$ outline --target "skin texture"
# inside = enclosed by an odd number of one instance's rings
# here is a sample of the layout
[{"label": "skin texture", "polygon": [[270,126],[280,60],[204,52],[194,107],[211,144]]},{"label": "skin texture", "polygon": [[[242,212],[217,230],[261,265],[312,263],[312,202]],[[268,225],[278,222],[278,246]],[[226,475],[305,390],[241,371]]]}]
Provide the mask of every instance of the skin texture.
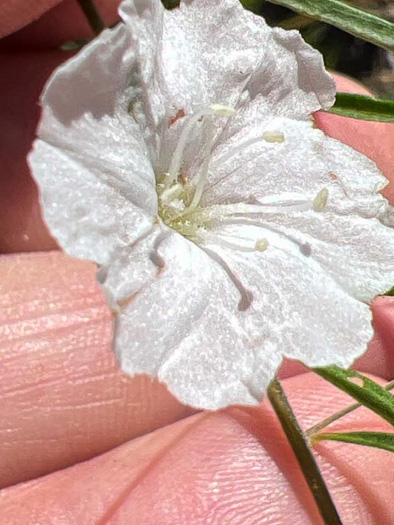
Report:
[{"label": "skin texture", "polygon": [[[111,316],[95,280],[95,268],[91,263],[72,260],[57,251],[33,254],[5,255],[0,260],[0,487],[12,486],[0,492],[0,524],[71,524],[80,523],[241,524],[322,523],[291,452],[267,401],[258,409],[232,408],[224,411],[192,415],[192,410],[179,404],[163,386],[145,377],[129,378],[119,372],[111,348]],[[72,3],[66,0],[39,20],[0,42],[3,71],[1,114],[6,141],[1,151],[0,198],[0,250],[4,253],[48,249],[56,246],[41,220],[35,187],[29,176],[25,156],[30,147],[39,113],[37,102],[42,86],[53,68],[63,61],[66,55],[52,48],[61,41],[88,36],[77,17],[67,18]],[[329,442],[316,447],[317,457],[344,524],[378,524],[394,522],[394,511],[390,497],[394,488],[394,456],[386,451]],[[298,363],[287,361],[281,369],[282,382],[303,425],[308,427],[351,402],[350,398],[311,373],[291,378],[304,370]],[[317,114],[316,123],[326,132],[374,159],[388,178],[392,179],[393,125],[356,121],[326,114]],[[367,352],[357,363],[357,368],[389,380],[394,377],[394,298],[378,298],[373,305],[376,335]],[[341,430],[389,430],[388,425],[367,410],[361,409],[332,427]],[[337,78],[341,90],[357,91],[363,88],[350,80]],[[14,1],[15,28],[27,23],[25,16]],[[385,191],[393,203],[392,183]]]},{"label": "skin texture", "polygon": [[[53,48],[61,45],[68,40],[88,38],[93,36],[89,25],[85,19],[76,0],[28,0],[0,0],[0,6],[2,15],[0,23],[0,38],[11,35],[1,43],[3,48],[28,50]],[[96,4],[108,26],[115,24],[118,19],[117,10],[120,0],[95,0]],[[26,26],[25,31],[18,31]]]},{"label": "skin texture", "polygon": [[[271,523],[318,524],[322,523],[290,449],[268,402],[258,409],[233,408],[215,413],[201,413],[128,443],[94,459],[32,482],[4,490],[0,496],[1,523],[18,524],[26,523],[147,524],[250,524]],[[327,442],[316,447],[317,458],[344,524],[380,524],[393,522],[394,514],[389,502],[394,486],[394,455],[384,451]],[[286,390],[301,422],[307,427],[352,400],[311,373],[286,380]],[[336,430],[365,429],[389,431],[390,426],[364,408],[331,427]]]},{"label": "skin texture", "polygon": [[2,14],[2,18],[0,28],[0,38],[1,38],[20,29],[34,20],[38,18],[51,8],[57,4],[62,0],[34,0],[27,3],[23,0],[2,0],[0,6]]}]

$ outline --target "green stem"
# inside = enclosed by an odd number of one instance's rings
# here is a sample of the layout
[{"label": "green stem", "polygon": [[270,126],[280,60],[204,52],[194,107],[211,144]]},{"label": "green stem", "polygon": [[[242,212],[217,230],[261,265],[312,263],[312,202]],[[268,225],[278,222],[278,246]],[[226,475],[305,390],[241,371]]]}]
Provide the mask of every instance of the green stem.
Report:
[{"label": "green stem", "polygon": [[[313,426],[306,430],[305,434],[308,438],[315,434],[324,428],[332,423],[348,414],[362,406],[361,403],[354,403],[346,408],[332,415]],[[394,380],[385,386],[385,390],[390,390],[394,388]]]},{"label": "green stem", "polygon": [[311,450],[301,428],[298,423],[285,394],[278,380],[274,379],[270,384],[268,388],[268,396],[294,453],[308,485],[311,491],[319,511],[324,521],[328,525],[341,525],[341,521]]},{"label": "green stem", "polygon": [[77,0],[77,1],[85,15],[90,26],[94,34],[97,35],[106,27],[103,19],[96,5],[95,4],[94,0]]}]

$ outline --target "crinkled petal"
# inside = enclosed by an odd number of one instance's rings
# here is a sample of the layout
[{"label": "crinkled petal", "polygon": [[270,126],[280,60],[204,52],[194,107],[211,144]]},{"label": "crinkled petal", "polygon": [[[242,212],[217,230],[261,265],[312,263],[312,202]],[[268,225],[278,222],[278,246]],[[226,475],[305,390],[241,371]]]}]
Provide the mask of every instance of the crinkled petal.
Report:
[{"label": "crinkled petal", "polygon": [[[159,377],[182,402],[201,408],[216,409],[235,403],[257,404],[280,363],[283,355],[302,360],[310,365],[326,365],[334,362],[341,366],[347,366],[364,351],[372,335],[371,314],[368,306],[352,297],[316,264],[305,263],[303,254],[271,247],[262,253],[245,253],[228,249],[212,235],[212,240],[201,249],[174,233],[164,238],[156,250],[162,264],[159,274],[143,286],[121,310],[116,323],[116,349],[123,370],[131,374],[144,372]],[[244,236],[262,234],[261,229],[238,227],[238,233]]]},{"label": "crinkled petal", "polygon": [[[218,245],[216,249],[242,284],[252,294],[253,300],[246,314],[245,322],[246,332],[255,340],[255,359],[248,382],[250,390],[256,397],[263,395],[267,386],[266,371],[273,356],[284,356],[300,360],[310,366],[323,366],[334,363],[343,367],[349,367],[354,359],[365,351],[372,336],[371,314],[368,306],[347,294],[329,275],[310,265],[306,265],[301,253],[296,255],[272,246],[262,253],[256,252],[246,254],[223,248]],[[273,378],[274,371],[271,367],[268,374]]]},{"label": "crinkled petal", "polygon": [[155,178],[146,146],[137,123],[128,113],[128,104],[134,88],[130,80],[135,64],[129,35],[124,25],[119,25],[116,29],[105,31],[76,57],[57,70],[47,86],[42,98],[43,112],[38,132],[39,137],[29,158],[33,173],[39,185],[45,218],[53,234],[68,253],[74,256],[93,260],[101,264],[106,264],[117,250],[132,243],[152,224],[157,211],[157,198],[155,188]]},{"label": "crinkled petal", "polygon": [[[176,233],[172,233],[164,238],[156,250],[162,264],[160,272],[154,280],[146,284],[121,311],[117,316],[115,340],[116,350],[122,369],[130,374],[145,373],[159,377],[181,401],[197,407],[214,409],[236,403],[253,404],[257,402],[244,383],[251,373],[254,360],[254,348],[244,328],[245,314],[239,311],[240,293],[224,269],[202,250]],[[266,355],[267,372],[266,383],[269,379],[269,373],[279,365],[280,355]]]},{"label": "crinkled petal", "polygon": [[259,93],[266,94],[271,103],[271,108],[278,108],[282,103],[291,112],[297,109],[300,115],[332,104],[335,91],[331,77],[325,72],[321,55],[304,42],[298,32],[286,32],[282,30],[273,30],[267,26],[263,19],[244,9],[238,0],[184,0],[178,9],[166,12],[164,22],[162,58],[164,67],[163,76],[175,103],[186,109],[216,103],[233,106],[238,103],[241,93],[247,91],[252,99]]},{"label": "crinkled petal", "polygon": [[[349,147],[324,135],[321,131],[313,128],[312,123],[283,118],[261,117],[251,103],[244,112],[236,116],[223,140],[216,148],[212,157],[208,184],[204,194],[204,205],[216,203],[261,201],[287,194],[297,194],[313,200],[319,191],[326,187],[329,193],[329,205],[339,213],[359,213],[366,216],[376,216],[383,213],[389,203],[379,192],[388,182],[372,160]],[[264,133],[274,131],[282,132],[285,140],[280,143],[269,143],[262,139]]]},{"label": "crinkled petal", "polygon": [[278,246],[293,253],[297,252],[303,254],[303,260],[306,266],[310,265],[336,282],[338,286],[351,296],[361,301],[368,303],[372,301],[376,295],[382,294],[391,288],[394,284],[394,230],[375,218],[366,219],[355,214],[345,215],[338,215],[327,210],[319,213],[313,211],[291,214],[283,214],[271,217],[269,221],[260,219],[262,223],[269,232],[268,240],[273,247]]},{"label": "crinkled petal", "polygon": [[[135,103],[135,110],[146,134],[155,145],[158,154],[157,163],[162,170],[166,171],[181,128],[168,125],[180,114],[187,116],[215,103],[219,103],[238,108],[256,98],[263,98],[270,114],[287,116],[302,119],[309,119],[311,111],[330,107],[334,101],[335,89],[334,81],[325,71],[321,55],[303,41],[299,33],[269,28],[263,19],[245,10],[238,0],[193,0],[183,1],[178,9],[164,12],[160,0],[150,0],[143,2],[129,0],[122,5],[121,14],[132,35],[139,61],[139,78],[142,89]],[[200,147],[194,135],[189,142],[190,146],[185,153],[185,166],[191,163]],[[226,124],[225,120],[217,121],[218,134]]]}]

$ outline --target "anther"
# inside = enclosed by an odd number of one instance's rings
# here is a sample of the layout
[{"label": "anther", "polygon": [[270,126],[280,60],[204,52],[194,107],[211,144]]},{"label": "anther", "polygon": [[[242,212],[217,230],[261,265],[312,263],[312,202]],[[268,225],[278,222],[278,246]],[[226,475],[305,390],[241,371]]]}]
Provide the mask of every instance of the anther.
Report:
[{"label": "anther", "polygon": [[278,131],[266,131],[268,132],[264,132],[262,137],[264,141],[268,142],[269,143],[280,143],[284,142],[285,138],[284,134],[282,132]]},{"label": "anther", "polygon": [[183,185],[178,183],[166,189],[161,193],[161,201],[163,204],[167,204],[171,202],[173,200],[179,197],[183,191]]},{"label": "anther", "polygon": [[212,114],[217,116],[229,118],[235,116],[236,112],[236,110],[235,109],[228,106],[223,105],[219,104],[213,104],[209,107],[212,112]]},{"label": "anther", "polygon": [[259,239],[255,244],[255,249],[260,252],[262,252],[266,250],[268,248],[269,244],[267,240],[265,239]]},{"label": "anther", "polygon": [[257,137],[252,138],[245,141],[232,148],[230,152],[226,154],[219,157],[215,162],[222,163],[226,162],[235,155],[244,150],[255,144],[264,142],[271,143],[280,143],[284,142],[285,138],[284,134],[279,131],[274,131],[272,132],[265,132],[261,135]]},{"label": "anther", "polygon": [[327,188],[323,188],[323,189],[319,191],[319,192],[315,198],[312,205],[313,209],[315,212],[319,212],[323,211],[327,204],[329,194]]}]

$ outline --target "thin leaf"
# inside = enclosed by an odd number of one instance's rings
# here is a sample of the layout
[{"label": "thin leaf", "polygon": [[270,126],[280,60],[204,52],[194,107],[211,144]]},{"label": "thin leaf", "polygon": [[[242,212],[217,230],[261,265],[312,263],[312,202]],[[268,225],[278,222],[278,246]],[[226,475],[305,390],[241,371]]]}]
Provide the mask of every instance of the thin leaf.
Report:
[{"label": "thin leaf", "polygon": [[394,101],[379,99],[367,96],[339,92],[336,96],[336,101],[333,107],[328,111],[331,113],[352,118],[365,120],[387,122],[394,122]]},{"label": "thin leaf", "polygon": [[394,285],[392,288],[387,291],[382,295],[386,296],[394,296]]},{"label": "thin leaf", "polygon": [[[352,412],[362,406],[360,403],[355,403],[335,413],[316,424],[309,428],[305,431],[305,435],[309,437],[314,435],[321,431],[322,429]],[[394,387],[394,380],[385,385],[385,390],[392,390]]]},{"label": "thin leaf", "polygon": [[372,380],[352,370],[346,370],[333,365],[331,366],[314,368],[313,370],[320,376],[351,396],[364,406],[368,408],[379,415],[384,419],[394,426],[394,395],[383,387]]},{"label": "thin leaf", "polygon": [[351,6],[339,0],[268,0],[269,2],[287,7],[297,12],[302,15],[307,16],[334,26],[355,36],[391,51],[394,50],[394,24],[391,22]]},{"label": "thin leaf", "polygon": [[394,434],[379,432],[359,431],[361,432],[333,433],[323,433],[314,435],[311,441],[313,445],[318,442],[326,440],[337,441],[373,447],[383,449],[394,453]]}]

